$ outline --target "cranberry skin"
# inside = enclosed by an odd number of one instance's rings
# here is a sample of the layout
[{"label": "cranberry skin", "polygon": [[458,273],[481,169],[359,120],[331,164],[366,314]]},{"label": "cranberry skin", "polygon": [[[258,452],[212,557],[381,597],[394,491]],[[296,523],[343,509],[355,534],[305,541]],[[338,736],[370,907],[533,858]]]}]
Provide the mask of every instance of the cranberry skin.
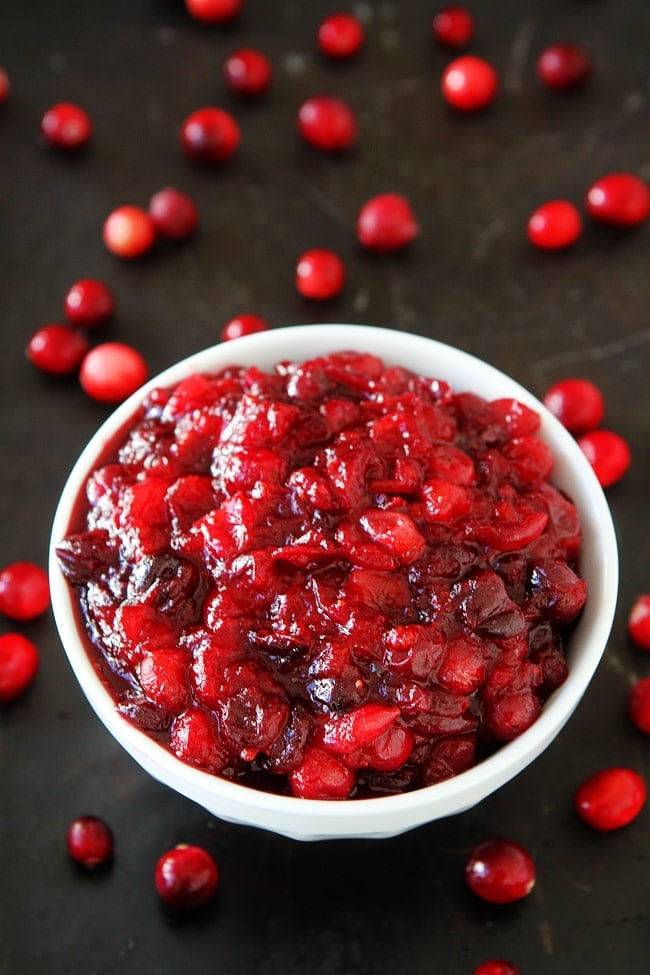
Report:
[{"label": "cranberry skin", "polygon": [[627,622],[627,627],[629,635],[637,647],[650,652],[650,595],[642,594],[636,600],[629,614]]},{"label": "cranberry skin", "polygon": [[630,719],[637,729],[647,735],[650,735],[650,677],[646,677],[635,682],[630,689],[627,701],[627,712]]},{"label": "cranberry skin", "polygon": [[443,73],[441,85],[443,96],[450,106],[459,111],[471,113],[483,110],[493,102],[498,91],[499,81],[496,71],[487,61],[474,55],[463,55],[450,63]]},{"label": "cranberry skin", "polygon": [[214,107],[205,107],[197,110],[188,116],[181,126],[181,145],[184,153],[191,160],[212,165],[224,162],[233,156],[239,144],[240,138],[240,129],[234,118],[227,111]]},{"label": "cranberry skin", "polygon": [[358,215],[356,232],[360,243],[369,250],[380,252],[389,252],[401,250],[419,235],[419,227],[409,201],[402,195],[395,193],[384,193],[369,199],[362,207]]},{"label": "cranberry skin", "polygon": [[579,817],[587,824],[600,831],[611,831],[626,826],[638,816],[646,800],[646,788],[643,778],[633,769],[614,767],[598,771],[581,783],[574,795],[574,808]]},{"label": "cranberry skin", "polygon": [[179,845],[160,856],[155,869],[154,880],[158,894],[166,906],[177,912],[186,912],[195,910],[208,904],[214,896],[218,885],[218,869],[212,856],[203,848],[195,845]]},{"label": "cranberry skin", "polygon": [[631,460],[631,455],[629,447],[625,440],[618,434],[610,430],[598,429],[585,434],[577,439],[578,444],[587,458],[593,469],[599,482],[603,488],[608,487],[622,478],[630,466]]},{"label": "cranberry skin", "polygon": [[109,342],[97,346],[88,353],[82,362],[79,377],[83,389],[90,397],[104,403],[118,403],[125,399],[139,388],[148,379],[148,368],[141,354],[132,347],[123,343]]},{"label": "cranberry skin", "polygon": [[207,23],[227,23],[236,19],[242,12],[244,5],[243,0],[185,0],[185,5],[190,16],[196,20]]},{"label": "cranberry skin", "polygon": [[327,57],[336,60],[343,60],[355,57],[363,47],[365,37],[365,33],[362,23],[353,14],[345,13],[337,13],[329,16],[320,24],[317,34],[318,49]]},{"label": "cranberry skin", "polygon": [[50,593],[47,573],[39,566],[31,562],[19,561],[8,565],[0,571],[0,613],[14,620],[25,621],[34,619],[46,612],[50,602]]},{"label": "cranberry skin", "polygon": [[592,218],[604,223],[623,228],[629,228],[641,225],[650,216],[650,188],[641,178],[631,173],[613,173],[602,177],[593,183],[587,192],[586,201],[587,211]]},{"label": "cranberry skin", "polygon": [[39,666],[39,656],[36,646],[29,640],[20,634],[14,633],[8,633],[0,636],[0,705],[10,703],[23,694],[34,680]]},{"label": "cranberry skin", "polygon": [[357,138],[357,124],[355,115],[349,106],[342,100],[333,96],[321,95],[307,99],[301,106],[298,113],[298,128],[301,135],[308,144],[322,151],[335,153],[346,151],[353,146]]},{"label": "cranberry skin", "polygon": [[0,67],[0,107],[2,107],[7,101],[11,88],[9,76],[4,68]]},{"label": "cranberry skin", "polygon": [[85,328],[93,328],[106,324],[114,314],[115,308],[115,300],[112,290],[103,282],[96,279],[81,279],[73,284],[66,295],[64,302],[64,312],[68,320],[73,324]]},{"label": "cranberry skin", "polygon": [[248,48],[243,48],[230,55],[224,64],[224,75],[227,86],[234,94],[250,97],[256,97],[265,94],[270,86],[272,78],[272,69],[268,58],[256,49]]},{"label": "cranberry skin", "polygon": [[547,47],[539,56],[536,63],[536,72],[538,79],[545,87],[556,90],[567,90],[576,88],[584,84],[591,75],[593,68],[592,58],[588,50],[579,44],[571,42],[553,43]]},{"label": "cranberry skin", "polygon": [[109,862],[112,857],[114,844],[112,832],[105,822],[97,817],[86,815],[76,819],[70,824],[66,836],[66,841],[68,852],[73,859],[87,869],[93,869]]},{"label": "cranberry skin", "polygon": [[582,231],[582,221],[579,211],[570,201],[560,199],[550,201],[543,204],[532,213],[527,224],[527,232],[530,242],[539,249],[548,250],[564,249],[574,244],[580,236]]},{"label": "cranberry skin", "polygon": [[535,868],[533,860],[527,850],[516,842],[506,839],[496,838],[481,842],[472,850],[465,866],[465,878],[471,890],[485,901],[496,904],[504,904],[514,902],[523,898],[529,894],[535,883]]},{"label": "cranberry skin", "polygon": [[92,136],[92,122],[86,111],[76,104],[65,102],[61,102],[51,107],[43,116],[41,120],[41,132],[47,143],[55,148],[67,151],[77,151],[86,145]]},{"label": "cranberry skin", "polygon": [[53,323],[44,326],[33,334],[29,341],[27,348],[27,356],[34,366],[41,371],[48,374],[58,376],[70,374],[77,369],[89,349],[89,344],[84,335],[69,326],[64,324]]},{"label": "cranberry skin", "polygon": [[221,340],[228,341],[259,332],[268,330],[270,326],[264,318],[253,314],[243,314],[230,319],[224,326],[221,333]]},{"label": "cranberry skin", "polygon": [[479,965],[475,970],[474,975],[521,975],[520,970],[517,966],[510,962],[502,959],[495,959],[486,961]]},{"label": "cranberry skin", "polygon": [[306,298],[316,300],[326,300],[331,299],[338,295],[343,287],[345,276],[344,264],[338,255],[331,251],[323,249],[314,249],[303,254],[298,261],[296,267],[296,286],[301,295]]},{"label": "cranberry skin", "polygon": [[198,208],[190,196],[171,187],[167,187],[154,194],[149,203],[149,213],[153,221],[156,230],[161,236],[175,240],[184,240],[193,235],[197,228],[199,220]]},{"label": "cranberry skin", "polygon": [[556,383],[549,388],[543,398],[544,405],[572,434],[578,435],[592,431],[601,424],[605,411],[604,399],[599,389],[588,380],[577,378],[567,378]]},{"label": "cranberry skin", "polygon": [[475,32],[475,20],[472,14],[465,7],[458,5],[451,5],[441,9],[433,18],[432,29],[433,37],[437,44],[446,48],[459,50],[467,48],[473,40]]},{"label": "cranberry skin", "polygon": [[106,246],[114,255],[126,259],[133,259],[141,257],[151,249],[155,241],[156,235],[156,228],[150,215],[142,208],[130,205],[125,205],[111,212],[103,225],[103,239]]}]

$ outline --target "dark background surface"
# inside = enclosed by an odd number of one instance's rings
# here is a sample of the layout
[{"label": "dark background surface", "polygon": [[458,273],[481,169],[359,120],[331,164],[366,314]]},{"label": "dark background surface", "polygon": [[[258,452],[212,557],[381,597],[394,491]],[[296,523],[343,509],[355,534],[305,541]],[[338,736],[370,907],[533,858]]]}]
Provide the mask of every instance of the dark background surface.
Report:
[{"label": "dark background surface", "polygon": [[[37,641],[43,663],[33,688],[0,716],[0,974],[210,972],[270,975],[386,973],[466,975],[488,957],[509,957],[525,975],[646,973],[650,956],[650,808],[626,829],[609,835],[592,832],[571,813],[571,794],[582,779],[601,766],[624,764],[650,776],[650,742],[627,723],[625,695],[633,677],[650,674],[650,659],[626,639],[625,617],[637,593],[650,590],[647,494],[650,339],[648,316],[649,228],[617,234],[589,224],[576,248],[561,254],[535,253],[525,240],[525,219],[540,202],[559,196],[581,203],[590,181],[610,171],[629,170],[650,178],[648,131],[650,7],[646,0],[500,0],[470,4],[479,20],[474,50],[494,63],[503,81],[500,96],[488,113],[472,118],[456,116],[442,103],[438,79],[449,57],[430,43],[430,21],[438,5],[420,0],[351,4],[367,18],[367,44],[359,60],[343,66],[324,61],[314,45],[317,24],[338,5],[325,0],[250,0],[241,22],[228,29],[209,29],[189,20],[181,0],[39,0],[32,4],[4,0],[0,16],[0,57],[14,85],[0,120],[0,405],[1,409],[0,564],[26,558],[45,564],[49,529],[58,494],[80,449],[109,411],[84,397],[75,380],[48,381],[25,361],[25,342],[42,323],[61,319],[64,293],[78,277],[98,276],[114,287],[120,308],[107,336],[137,345],[155,372],[218,340],[222,324],[236,312],[256,311],[275,325],[324,321],[357,321],[413,331],[458,345],[511,374],[538,395],[560,377],[580,374],[599,384],[607,400],[606,424],[629,439],[635,460],[626,478],[608,492],[619,538],[622,570],[619,610],[605,659],[575,716],[544,757],[475,810],[386,841],[301,843],[222,823],[150,779],[106,734],[77,687],[49,617],[25,626],[0,620],[0,633],[15,628]],[[203,217],[199,235],[182,246],[164,246],[137,263],[119,262],[102,246],[100,225],[115,206],[146,201],[165,184],[193,194]],[[527,845],[537,862],[538,884],[526,901],[501,909],[481,903],[464,887],[463,864],[472,844],[496,832]],[[152,879],[157,856],[179,841],[203,843],[215,855],[223,878],[216,902],[200,915],[174,922],[159,906]],[[390,189],[409,195],[423,231],[408,253],[378,260],[361,253],[354,236],[355,214],[366,197]],[[358,112],[361,138],[355,152],[333,159],[309,150],[297,137],[294,117],[303,98],[322,91],[345,95]],[[180,154],[177,131],[188,112],[210,103],[232,110],[242,126],[242,143],[235,159],[221,169],[197,169]],[[572,95],[544,91],[534,78],[534,58],[547,43],[578,38],[592,50],[597,68],[590,85]],[[327,305],[303,303],[293,288],[294,259],[311,246],[333,247],[346,260],[349,281],[341,297]],[[96,138],[80,157],[62,157],[38,144],[41,113],[58,100],[78,101],[93,115]],[[64,839],[69,821],[87,811],[107,819],[116,837],[116,861],[107,872],[85,876],[68,860]],[[273,89],[262,103],[243,104],[226,92],[221,72],[225,56],[244,44],[265,50],[276,68]]]}]

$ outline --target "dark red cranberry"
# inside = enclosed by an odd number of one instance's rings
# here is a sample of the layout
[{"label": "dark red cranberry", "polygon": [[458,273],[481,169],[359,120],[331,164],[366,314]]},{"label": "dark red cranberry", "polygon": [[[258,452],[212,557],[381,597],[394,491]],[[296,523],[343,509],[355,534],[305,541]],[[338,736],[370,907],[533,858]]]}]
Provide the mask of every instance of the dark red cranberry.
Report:
[{"label": "dark red cranberry", "polygon": [[270,62],[266,56],[256,49],[250,48],[241,48],[231,54],[227,59],[224,66],[224,74],[226,83],[229,89],[236,94],[249,97],[256,97],[264,94],[269,89],[272,78],[272,70]]},{"label": "dark red cranberry", "polygon": [[591,465],[602,487],[608,487],[620,480],[627,471],[631,463],[631,456],[630,449],[627,443],[620,435],[613,431],[602,429],[598,429],[587,433],[578,438],[578,443]]},{"label": "dark red cranberry", "polygon": [[8,99],[11,87],[9,77],[5,69],[0,66],[0,108],[4,105]]},{"label": "dark red cranberry", "polygon": [[39,566],[31,562],[19,561],[8,565],[0,571],[0,613],[15,620],[25,621],[33,619],[41,615],[48,609],[50,601],[49,583],[47,573]]},{"label": "dark red cranberry", "polygon": [[559,90],[565,90],[577,88],[586,82],[592,73],[593,65],[591,54],[584,46],[572,42],[552,43],[539,55],[536,65],[536,71],[539,81],[548,88]]},{"label": "dark red cranberry", "polygon": [[498,75],[490,63],[483,59],[474,55],[463,55],[450,63],[443,72],[441,84],[443,96],[450,106],[459,111],[472,113],[483,110],[493,102],[497,94],[499,85]]},{"label": "dark red cranberry", "polygon": [[180,136],[182,149],[189,159],[208,164],[219,164],[231,158],[239,145],[240,137],[240,130],[236,121],[227,111],[214,107],[205,107],[197,110],[188,116],[182,124]]},{"label": "dark red cranberry", "polygon": [[81,279],[73,284],[66,295],[64,303],[64,312],[67,318],[72,324],[85,328],[93,328],[103,325],[113,316],[115,309],[115,299],[112,291],[104,282],[96,279]]},{"label": "dark red cranberry", "polygon": [[207,23],[227,23],[236,19],[242,12],[244,5],[244,0],[185,0],[185,5],[188,12],[194,19]]},{"label": "dark red cranberry", "polygon": [[154,878],[157,892],[165,905],[175,911],[186,912],[195,910],[208,904],[215,895],[219,878],[217,866],[211,855],[203,847],[181,844],[163,854],[156,864]]},{"label": "dark red cranberry", "polygon": [[68,852],[73,859],[87,869],[94,869],[108,863],[112,859],[114,842],[111,830],[104,821],[94,816],[87,815],[75,819],[68,828],[66,839]]},{"label": "dark red cranberry", "polygon": [[465,866],[465,878],[471,890],[481,898],[491,903],[504,904],[520,900],[530,893],[535,883],[535,867],[531,856],[523,846],[511,840],[497,838],[481,842],[472,850]]},{"label": "dark red cranberry", "polygon": [[521,975],[520,969],[511,962],[501,959],[495,959],[486,961],[479,965],[475,970],[474,975]]},{"label": "dark red cranberry", "polygon": [[357,219],[357,236],[361,244],[367,249],[380,252],[388,252],[403,249],[418,236],[419,227],[409,201],[402,194],[392,193],[384,193],[371,198],[362,206]]},{"label": "dark red cranberry", "polygon": [[313,249],[303,254],[298,261],[296,267],[296,287],[303,297],[316,300],[328,300],[339,294],[343,287],[345,276],[345,267],[340,257],[334,252],[324,249]]},{"label": "dark red cranberry", "polygon": [[355,15],[348,13],[337,13],[326,17],[319,26],[317,34],[318,45],[323,55],[336,60],[345,60],[356,56],[362,48],[364,42],[365,32],[362,24]]},{"label": "dark red cranberry", "polygon": [[637,597],[628,616],[627,625],[628,632],[635,645],[641,649],[650,651],[650,595],[646,594],[642,594]]},{"label": "dark red cranberry", "polygon": [[156,230],[161,236],[176,240],[183,240],[194,234],[198,225],[199,217],[198,209],[193,199],[187,194],[170,187],[167,187],[154,194],[149,203],[149,213],[153,221]]},{"label": "dark red cranberry", "polygon": [[142,208],[130,205],[124,205],[111,212],[103,225],[103,239],[106,246],[112,253],[121,258],[132,259],[141,257],[151,249],[155,241],[156,235],[155,225],[150,215]]},{"label": "dark red cranberry", "polygon": [[227,341],[231,340],[259,332],[268,330],[270,326],[268,322],[260,316],[253,314],[241,314],[229,320],[224,326],[221,333],[221,337],[223,341]]},{"label": "dark red cranberry", "polygon": [[14,633],[0,634],[0,704],[7,704],[13,701],[23,694],[34,680],[39,664],[39,655],[36,646],[29,640],[20,634]]},{"label": "dark red cranberry", "polygon": [[118,403],[125,399],[141,386],[148,377],[148,368],[144,359],[136,349],[123,343],[109,342],[97,346],[88,352],[81,364],[80,375],[80,382],[85,392],[92,398],[105,403]]},{"label": "dark red cranberry", "polygon": [[69,151],[79,150],[87,144],[92,134],[92,122],[87,112],[78,105],[66,102],[62,102],[51,107],[43,116],[41,122],[41,131],[48,144],[58,149]]},{"label": "dark red cranberry", "polygon": [[433,18],[432,31],[434,40],[442,47],[459,50],[467,48],[473,40],[475,32],[475,20],[470,11],[463,6],[457,5],[449,5],[438,11]]},{"label": "dark red cranberry", "polygon": [[350,149],[357,140],[357,122],[354,112],[342,99],[332,96],[323,95],[310,98],[301,105],[298,114],[298,129],[304,140],[317,149],[328,152],[341,152]]},{"label": "dark red cranberry", "polygon": [[575,244],[582,232],[582,220],[578,209],[570,201],[559,199],[546,202],[536,209],[531,215],[527,224],[527,232],[530,242],[535,246],[544,250],[554,250],[563,249]]},{"label": "dark red cranberry", "polygon": [[76,370],[89,349],[89,343],[83,334],[64,324],[53,323],[44,326],[33,334],[29,341],[27,348],[27,356],[34,366],[41,371],[53,375],[66,375]]},{"label": "dark red cranberry", "polygon": [[574,808],[581,819],[590,826],[601,831],[609,831],[624,827],[630,823],[638,816],[646,800],[646,787],[643,779],[634,769],[614,767],[598,771],[581,783],[574,795]]},{"label": "dark red cranberry", "polygon": [[646,677],[636,681],[630,689],[627,701],[627,711],[630,719],[637,729],[647,735],[650,735],[650,677]]},{"label": "dark red cranberry", "polygon": [[572,434],[579,435],[594,430],[602,421],[605,411],[604,399],[599,389],[589,380],[578,378],[566,378],[552,385],[544,395],[543,400],[545,406]]},{"label": "dark red cranberry", "polygon": [[601,222],[623,228],[635,227],[643,224],[650,214],[650,189],[645,181],[633,173],[611,173],[600,178],[592,184],[587,193],[586,202],[588,212],[591,217]]}]

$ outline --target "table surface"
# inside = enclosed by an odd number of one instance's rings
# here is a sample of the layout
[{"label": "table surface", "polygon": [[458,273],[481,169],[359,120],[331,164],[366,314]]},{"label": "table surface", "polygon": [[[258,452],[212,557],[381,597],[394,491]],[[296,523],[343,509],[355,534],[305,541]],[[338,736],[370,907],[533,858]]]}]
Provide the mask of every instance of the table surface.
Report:
[{"label": "table surface", "polygon": [[[80,276],[104,278],[118,295],[118,313],[106,336],[140,348],[153,373],[217,340],[224,321],[245,310],[263,315],[274,325],[350,320],[419,333],[460,346],[509,373],[539,396],[557,379],[576,374],[594,380],[607,398],[607,425],[628,438],[634,459],[629,473],[607,492],[619,538],[622,572],[619,609],[604,660],[575,716],[544,756],[495,795],[467,813],[388,840],[302,843],[221,822],[149,778],[111,739],[85,704],[48,616],[28,625],[0,621],[0,633],[17,628],[38,643],[42,666],[31,690],[0,715],[0,974],[209,971],[268,975],[389,973],[465,975],[490,956],[512,959],[524,974],[647,972],[650,808],[625,830],[600,835],[577,821],[570,803],[577,784],[595,769],[622,763],[650,776],[650,744],[626,719],[625,698],[634,677],[650,674],[650,657],[632,646],[626,635],[626,615],[636,595],[649,589],[650,550],[647,503],[650,332],[648,324],[649,228],[617,233],[587,222],[578,245],[563,253],[536,253],[525,239],[526,219],[540,202],[561,196],[581,204],[589,183],[606,172],[628,170],[649,178],[648,59],[650,8],[646,0],[501,0],[473,5],[479,25],[473,50],[494,63],[502,80],[498,99],[486,113],[473,117],[455,115],[440,98],[439,78],[450,56],[431,43],[430,24],[436,5],[419,0],[352,4],[368,24],[365,50],[352,64],[328,63],[314,45],[317,24],[336,6],[325,0],[250,0],[241,21],[225,30],[191,22],[180,0],[44,0],[3,4],[0,55],[14,86],[0,118],[0,283],[2,462],[0,482],[1,564],[24,559],[44,564],[55,503],[75,457],[110,409],[86,399],[75,379],[54,380],[37,373],[24,357],[27,338],[44,323],[61,319],[64,292]],[[104,249],[100,230],[107,213],[123,203],[143,204],[165,184],[193,194],[201,211],[201,232],[183,245],[161,247],[140,262],[120,262]],[[465,887],[462,866],[473,843],[497,833],[523,842],[536,859],[538,883],[527,900],[502,909],[479,902]],[[220,863],[221,885],[217,900],[203,913],[174,922],[159,905],[151,877],[160,853],[180,841],[204,844]],[[388,189],[407,194],[420,220],[421,236],[405,254],[375,259],[361,252],[354,235],[355,216],[365,198]],[[342,95],[356,108],[361,130],[357,149],[336,159],[301,144],[294,121],[302,99],[319,91]],[[237,116],[243,136],[236,158],[219,169],[198,168],[183,157],[178,144],[179,125],[192,109],[219,104]],[[564,94],[545,91],[534,78],[535,57],[551,41],[579,39],[594,53],[595,73],[583,90]],[[331,246],[347,263],[347,285],[339,298],[327,304],[307,303],[293,289],[293,266],[302,250]],[[87,876],[69,861],[63,840],[70,820],[89,811],[108,820],[117,840],[112,869]],[[61,156],[39,144],[39,119],[50,104],[76,100],[90,111],[96,130],[91,146],[77,157]],[[241,45],[265,50],[275,67],[273,88],[261,102],[242,103],[226,91],[221,64]]]}]

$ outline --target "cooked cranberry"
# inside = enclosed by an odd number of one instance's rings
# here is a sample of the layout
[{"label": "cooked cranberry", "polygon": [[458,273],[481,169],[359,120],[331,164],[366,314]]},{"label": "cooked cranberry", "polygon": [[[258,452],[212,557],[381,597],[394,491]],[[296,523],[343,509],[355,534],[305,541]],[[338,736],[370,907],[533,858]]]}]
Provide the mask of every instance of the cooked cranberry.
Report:
[{"label": "cooked cranberry", "polygon": [[650,650],[650,595],[642,594],[636,599],[628,616],[627,625],[628,633],[635,644],[640,648],[646,650]]},{"label": "cooked cranberry", "polygon": [[329,152],[340,152],[350,149],[357,140],[357,121],[352,109],[340,98],[324,95],[311,97],[301,105],[298,114],[298,129],[304,140],[317,149]]},{"label": "cooked cranberry", "polygon": [[24,636],[16,633],[0,634],[0,704],[8,704],[23,694],[35,678],[39,663],[39,656],[36,646]]},{"label": "cooked cranberry", "polygon": [[177,240],[186,239],[194,233],[198,225],[199,216],[197,207],[193,199],[188,195],[173,188],[167,187],[154,194],[149,203],[149,213],[157,231],[161,236]]},{"label": "cooked cranberry", "polygon": [[627,442],[618,434],[612,431],[603,429],[598,429],[587,433],[578,438],[578,443],[591,465],[602,487],[607,487],[620,480],[629,468],[631,461],[631,454]]},{"label": "cooked cranberry", "polygon": [[30,339],[27,348],[27,356],[34,366],[43,372],[53,375],[66,375],[77,369],[89,348],[89,344],[84,335],[69,326],[64,324],[53,323],[45,326],[35,332]]},{"label": "cooked cranberry", "polygon": [[520,900],[530,893],[535,883],[535,866],[530,854],[522,845],[510,840],[497,838],[484,841],[473,848],[465,866],[465,878],[471,890],[481,898],[491,903],[503,904]]},{"label": "cooked cranberry", "polygon": [[219,876],[216,864],[211,855],[203,848],[198,846],[181,844],[163,854],[156,864],[154,877],[156,889],[163,902],[174,911],[183,912],[191,911],[207,905],[213,898],[217,889]]},{"label": "cooked cranberry", "polygon": [[298,261],[296,267],[296,287],[303,297],[316,300],[328,300],[339,294],[342,289],[345,278],[345,270],[343,262],[337,254],[325,249],[313,249],[303,254]]},{"label": "cooked cranberry", "polygon": [[9,564],[0,571],[0,613],[13,619],[24,621],[33,619],[43,614],[49,608],[50,594],[47,573],[39,566],[31,562],[20,561]]},{"label": "cooked cranberry", "polygon": [[418,236],[419,227],[409,201],[402,195],[395,193],[384,193],[371,198],[362,206],[357,219],[357,236],[361,244],[367,249],[380,252],[388,252],[402,249]]},{"label": "cooked cranberry", "polygon": [[579,211],[570,201],[559,199],[546,202],[536,209],[531,215],[527,224],[527,232],[530,242],[537,247],[544,250],[555,250],[567,248],[575,243],[582,233],[582,221]]},{"label": "cooked cranberry", "polygon": [[502,959],[495,959],[486,961],[479,965],[475,970],[474,975],[521,975],[520,970],[517,966],[510,962]]},{"label": "cooked cranberry", "polygon": [[462,112],[476,112],[484,109],[494,101],[499,87],[499,81],[496,71],[489,62],[474,55],[463,55],[450,63],[443,72],[441,84],[443,96],[450,106]]},{"label": "cooked cranberry", "polygon": [[293,795],[305,799],[346,799],[355,787],[355,773],[332,753],[314,745],[306,753],[300,765],[289,774],[289,781]]},{"label": "cooked cranberry", "polygon": [[139,258],[149,251],[155,242],[156,234],[155,225],[150,215],[142,208],[130,205],[124,205],[111,212],[103,226],[103,239],[106,246],[116,256],[127,259]]},{"label": "cooked cranberry", "polygon": [[73,284],[66,295],[64,303],[64,311],[66,316],[71,323],[85,328],[94,328],[104,324],[113,316],[115,309],[115,299],[112,291],[104,282],[96,279],[81,279]]},{"label": "cooked cranberry", "polygon": [[589,380],[578,378],[566,378],[552,385],[543,396],[543,403],[557,419],[575,436],[594,430],[602,421],[605,411],[604,399],[599,389]]},{"label": "cooked cranberry", "polygon": [[574,809],[583,821],[594,828],[603,831],[613,830],[626,826],[638,816],[646,800],[646,787],[643,779],[636,771],[626,768],[613,767],[598,771],[581,783],[574,795]]},{"label": "cooked cranberry", "polygon": [[43,116],[41,122],[41,131],[48,144],[56,148],[68,151],[75,151],[80,149],[88,143],[92,134],[92,122],[87,112],[78,105],[66,102],[62,102],[51,107]]},{"label": "cooked cranberry", "polygon": [[628,695],[627,704],[627,711],[630,719],[637,729],[650,736],[650,677],[646,677],[638,680],[631,687]]},{"label": "cooked cranberry", "polygon": [[596,220],[618,227],[636,227],[643,223],[650,214],[650,189],[644,180],[632,173],[613,173],[602,177],[593,183],[587,192],[586,203],[589,215]]},{"label": "cooked cranberry", "polygon": [[236,94],[251,97],[260,96],[268,90],[272,77],[272,69],[268,58],[258,50],[250,48],[242,48],[232,53],[227,59],[224,66],[224,75],[228,88]]},{"label": "cooked cranberry", "polygon": [[363,46],[365,32],[362,24],[357,17],[349,13],[337,13],[326,17],[319,26],[317,34],[318,45],[322,53],[328,57],[337,60],[349,59],[357,55]]},{"label": "cooked cranberry", "polygon": [[432,26],[433,38],[441,46],[452,49],[463,49],[469,46],[475,35],[475,20],[470,11],[463,6],[457,5],[450,5],[443,8],[434,16]]},{"label": "cooked cranberry", "polygon": [[536,71],[539,81],[548,88],[559,90],[573,89],[585,83],[592,73],[593,64],[591,55],[587,49],[579,44],[571,42],[550,44],[539,56],[536,65]]},{"label": "cooked cranberry", "polygon": [[8,98],[11,86],[9,77],[5,69],[0,66],[0,107],[2,107],[6,102]]},{"label": "cooked cranberry", "polygon": [[213,164],[221,163],[232,157],[238,146],[240,139],[240,130],[236,121],[227,111],[214,107],[207,107],[196,110],[183,122],[180,135],[182,149],[188,158],[202,163]]},{"label": "cooked cranberry", "polygon": [[117,403],[127,398],[145,382],[148,376],[148,368],[140,353],[132,347],[123,343],[109,342],[97,346],[88,352],[81,364],[80,375],[80,382],[84,390],[91,398],[107,403]]},{"label": "cooked cranberry", "polygon": [[268,330],[270,326],[266,320],[258,315],[245,313],[237,316],[229,320],[224,326],[221,333],[221,340],[227,341],[259,332]]},{"label": "cooked cranberry", "polygon": [[186,9],[191,16],[198,21],[210,23],[225,23],[235,20],[240,14],[244,6],[244,0],[185,0]]},{"label": "cooked cranberry", "polygon": [[179,712],[187,702],[189,695],[189,683],[187,679],[188,661],[188,653],[181,649],[163,647],[143,654],[138,666],[138,672],[141,686],[147,697],[165,711]]},{"label": "cooked cranberry", "polygon": [[112,857],[114,844],[111,830],[104,821],[94,816],[85,815],[76,819],[69,826],[66,837],[67,847],[70,855],[76,862],[89,869],[93,869],[109,862]]}]

